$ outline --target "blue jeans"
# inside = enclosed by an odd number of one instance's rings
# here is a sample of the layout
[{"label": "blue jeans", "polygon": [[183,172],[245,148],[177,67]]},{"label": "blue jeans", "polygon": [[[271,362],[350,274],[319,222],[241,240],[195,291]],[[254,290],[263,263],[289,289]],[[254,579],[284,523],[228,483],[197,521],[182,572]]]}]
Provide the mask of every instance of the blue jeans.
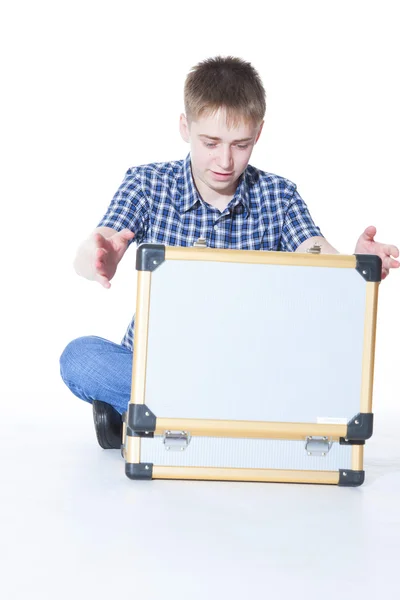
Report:
[{"label": "blue jeans", "polygon": [[121,414],[127,409],[130,398],[131,388],[133,353],[125,347],[96,336],[88,336],[75,339],[67,345],[60,358],[60,371],[62,379],[68,387],[77,397],[90,403],[94,400],[99,400],[109,403]]}]

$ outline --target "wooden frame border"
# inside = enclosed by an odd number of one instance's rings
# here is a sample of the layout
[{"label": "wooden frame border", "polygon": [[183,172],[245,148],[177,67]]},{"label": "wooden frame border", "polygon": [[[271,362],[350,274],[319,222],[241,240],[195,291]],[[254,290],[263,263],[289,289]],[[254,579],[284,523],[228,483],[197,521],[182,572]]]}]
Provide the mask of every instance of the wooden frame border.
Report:
[{"label": "wooden frame border", "polygon": [[151,281],[151,272],[147,271],[138,271],[136,312],[134,339],[135,351],[133,354],[133,361],[130,402],[134,402],[137,404],[144,404],[145,400],[146,375],[147,369],[148,324],[149,320]]},{"label": "wooden frame border", "polygon": [[200,467],[175,467],[155,466],[154,464],[152,471],[152,479],[181,479],[198,480],[221,481],[260,482],[301,483],[327,484],[336,485],[339,483],[339,471],[317,471],[266,469],[255,469]]},{"label": "wooden frame border", "polygon": [[[130,403],[134,400],[136,404],[144,404],[145,396],[147,365],[148,324],[149,318],[151,279],[151,272],[145,271],[138,271],[136,311],[135,334],[135,338],[134,342],[136,351],[133,354],[133,360]],[[140,438],[126,435],[126,423],[123,426],[123,455],[127,463],[140,463],[141,453],[141,447]]]},{"label": "wooden frame border", "polygon": [[360,401],[360,413],[372,413],[372,408],[374,373],[376,330],[378,299],[379,282],[367,282],[366,287],[366,297],[363,346],[362,369],[361,394]]},{"label": "wooden frame border", "polygon": [[226,437],[233,438],[303,440],[308,436],[327,436],[338,442],[340,437],[346,437],[347,433],[347,425],[298,423],[245,421],[213,420],[191,419],[173,419],[157,418],[156,425],[155,435],[163,435],[165,431],[178,431],[182,430],[190,432],[191,435],[207,437]]},{"label": "wooden frame border", "polygon": [[356,256],[352,255],[324,254],[316,255],[305,253],[277,252],[271,251],[234,250],[209,248],[185,247],[175,247],[165,246],[165,260],[184,260],[222,262],[228,262],[252,264],[267,264],[276,265],[350,268],[355,269],[357,264]]},{"label": "wooden frame border", "polygon": [[363,470],[364,466],[364,445],[354,445],[352,448],[352,459],[351,469],[356,471],[360,471]]}]

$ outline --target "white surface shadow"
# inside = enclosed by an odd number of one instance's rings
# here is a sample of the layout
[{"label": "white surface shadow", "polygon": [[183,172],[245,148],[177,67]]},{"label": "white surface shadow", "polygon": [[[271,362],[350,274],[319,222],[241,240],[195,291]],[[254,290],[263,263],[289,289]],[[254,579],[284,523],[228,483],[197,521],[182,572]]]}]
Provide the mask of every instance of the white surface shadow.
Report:
[{"label": "white surface shadow", "polygon": [[171,481],[133,482],[124,475],[124,463],[118,451],[102,451],[95,441],[90,408],[78,402],[70,409],[45,417],[16,415],[1,426],[2,485],[1,538],[2,589],[7,600],[93,597],[99,600],[120,596],[171,599],[183,593],[190,600],[200,598],[241,598],[252,593],[273,593],[275,598],[307,598],[316,585],[323,584],[323,598],[349,597],[355,593],[367,599],[396,589],[397,558],[400,550],[400,445],[396,432],[396,414],[377,415],[374,437],[367,444],[365,461],[366,481],[362,487],[349,489],[327,486],[283,484]]}]

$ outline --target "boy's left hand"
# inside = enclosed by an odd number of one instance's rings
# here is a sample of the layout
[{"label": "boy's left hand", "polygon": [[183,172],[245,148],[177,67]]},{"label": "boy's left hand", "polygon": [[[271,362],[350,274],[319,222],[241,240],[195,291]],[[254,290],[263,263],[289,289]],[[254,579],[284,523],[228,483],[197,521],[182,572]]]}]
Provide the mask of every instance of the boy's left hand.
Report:
[{"label": "boy's left hand", "polygon": [[400,262],[393,259],[392,256],[396,258],[399,257],[399,249],[393,245],[385,244],[374,241],[374,237],[377,231],[374,226],[368,226],[360,237],[357,242],[355,250],[355,254],[369,254],[378,255],[382,260],[382,274],[381,279],[384,280],[388,275],[391,268],[397,268],[400,266]]}]

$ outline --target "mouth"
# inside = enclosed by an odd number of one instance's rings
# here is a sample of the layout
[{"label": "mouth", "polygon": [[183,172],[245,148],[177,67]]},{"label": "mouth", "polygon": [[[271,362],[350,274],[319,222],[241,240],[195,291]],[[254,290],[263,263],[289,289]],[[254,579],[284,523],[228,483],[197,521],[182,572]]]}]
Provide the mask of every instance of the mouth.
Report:
[{"label": "mouth", "polygon": [[232,173],[221,173],[212,171],[213,174],[218,177],[225,178],[229,177],[233,175],[233,171]]}]

